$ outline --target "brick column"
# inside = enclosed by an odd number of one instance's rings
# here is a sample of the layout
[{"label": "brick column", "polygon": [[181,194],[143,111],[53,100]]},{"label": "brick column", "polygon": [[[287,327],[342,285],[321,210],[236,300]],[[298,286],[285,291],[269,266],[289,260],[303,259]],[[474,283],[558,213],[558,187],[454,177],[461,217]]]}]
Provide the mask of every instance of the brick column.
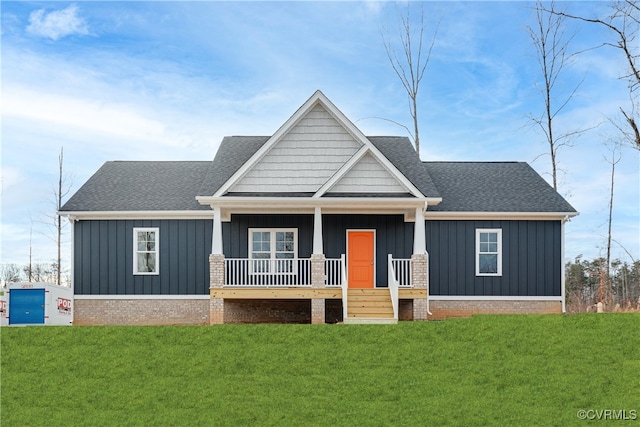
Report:
[{"label": "brick column", "polygon": [[[224,286],[225,276],[225,257],[221,254],[212,254],[209,256],[210,272],[210,289],[217,288],[221,288]],[[210,317],[209,322],[211,325],[224,323],[224,299],[220,298],[212,298],[210,301]]]},{"label": "brick column", "polygon": [[220,324],[224,324],[224,299],[220,298],[211,298],[209,306],[209,325]]},{"label": "brick column", "polygon": [[[427,289],[427,297],[428,295],[428,254],[414,254],[411,258],[411,264],[412,284],[415,289]],[[413,304],[413,320],[427,320],[427,298],[421,298],[419,299],[414,299]]]},{"label": "brick column", "polygon": [[209,254],[210,274],[210,288],[221,288],[224,286],[225,276],[225,259],[224,255],[220,254]]},{"label": "brick column", "polygon": [[[310,259],[311,261],[311,280],[313,288],[325,288],[325,258],[324,254],[312,254]],[[312,324],[321,324],[325,323],[325,300],[322,298],[314,298],[311,302],[311,320]]]}]

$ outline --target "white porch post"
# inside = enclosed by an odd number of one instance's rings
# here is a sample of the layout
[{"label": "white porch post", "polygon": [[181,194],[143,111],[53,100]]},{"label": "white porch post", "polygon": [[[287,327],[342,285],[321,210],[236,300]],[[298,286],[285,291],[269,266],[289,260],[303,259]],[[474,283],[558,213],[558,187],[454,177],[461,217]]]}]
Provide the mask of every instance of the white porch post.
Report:
[{"label": "white porch post", "polygon": [[214,214],[213,224],[212,239],[212,249],[211,254],[219,255],[223,254],[222,230],[221,219],[221,210],[218,206],[213,208]]},{"label": "white porch post", "polygon": [[323,233],[322,226],[322,215],[320,207],[316,207],[314,213],[314,221],[313,244],[313,251],[312,253],[317,255],[324,253],[323,248],[323,242],[322,237]]},{"label": "white porch post", "polygon": [[415,298],[413,301],[413,320],[426,320],[429,313],[428,290],[428,257],[426,249],[425,222],[423,208],[416,208],[415,213],[414,242],[413,254],[411,258],[411,276],[412,284],[415,289],[426,289],[426,294],[424,298]]},{"label": "white porch post", "polygon": [[415,213],[414,241],[413,255],[422,254],[426,254],[425,222],[422,208],[416,208]]},{"label": "white porch post", "polygon": [[[315,207],[314,212],[313,248],[311,257],[312,277],[312,288],[324,288],[325,284],[325,258],[323,249],[322,232],[322,215],[320,207]],[[312,324],[321,324],[325,323],[325,298],[311,298],[311,320]]]},{"label": "white porch post", "polygon": [[[225,280],[225,259],[223,253],[223,249],[221,215],[221,207],[212,207],[214,212],[212,236],[212,249],[209,258],[210,289],[224,288]],[[223,298],[218,298],[212,297],[210,300],[209,324],[224,324],[224,313],[225,303]]]}]

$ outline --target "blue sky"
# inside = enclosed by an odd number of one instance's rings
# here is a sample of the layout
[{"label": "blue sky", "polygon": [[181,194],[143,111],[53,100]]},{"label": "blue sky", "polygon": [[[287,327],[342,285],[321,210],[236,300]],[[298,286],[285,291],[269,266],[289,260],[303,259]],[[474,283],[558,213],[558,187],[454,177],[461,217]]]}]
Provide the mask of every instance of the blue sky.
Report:
[{"label": "blue sky", "polygon": [[[404,10],[409,3],[371,2],[10,2],[2,1],[2,263],[27,263],[31,229],[34,260],[49,261],[55,257],[55,245],[47,217],[53,213],[53,188],[57,178],[57,154],[64,145],[66,170],[74,192],[107,160],[210,160],[224,135],[270,135],[317,89],[322,90],[366,135],[406,135],[404,128],[374,117],[381,117],[411,126],[407,98],[388,61],[380,34],[397,35],[397,10]],[[526,29],[535,23],[531,2],[425,2],[423,6],[430,29],[441,21],[431,61],[422,84],[419,107],[423,160],[527,161],[550,181],[550,169],[544,137],[528,124],[527,115],[543,113],[537,58]],[[585,79],[576,96],[557,119],[558,131],[598,126],[575,139],[574,146],[559,153],[560,191],[580,212],[566,227],[566,256],[569,260],[582,253],[588,258],[604,254],[610,169],[604,158],[611,155],[607,144],[616,134],[608,119],[629,103],[627,84],[618,78],[624,73],[624,60],[617,50],[593,47],[612,39],[598,27],[569,21],[569,32],[577,31],[570,49],[584,52],[577,56],[557,88],[566,91]],[[629,261],[624,249],[640,259],[639,151],[625,149],[616,171],[613,255]],[[606,2],[561,2],[568,11],[599,17],[606,11]]]}]

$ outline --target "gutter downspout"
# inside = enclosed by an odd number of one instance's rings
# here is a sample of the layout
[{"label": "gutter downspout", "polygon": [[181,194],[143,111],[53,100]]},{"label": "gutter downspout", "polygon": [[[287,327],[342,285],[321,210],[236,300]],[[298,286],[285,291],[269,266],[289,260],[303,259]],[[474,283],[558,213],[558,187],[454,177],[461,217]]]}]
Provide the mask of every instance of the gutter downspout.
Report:
[{"label": "gutter downspout", "polygon": [[67,218],[71,226],[70,237],[71,243],[70,270],[70,286],[74,295],[75,293],[75,267],[74,269],[75,263],[75,226],[76,218],[70,215]]},{"label": "gutter downspout", "polygon": [[570,218],[567,214],[561,221],[561,288],[562,310],[562,314],[566,314],[566,290],[565,257],[565,223],[570,221]]}]

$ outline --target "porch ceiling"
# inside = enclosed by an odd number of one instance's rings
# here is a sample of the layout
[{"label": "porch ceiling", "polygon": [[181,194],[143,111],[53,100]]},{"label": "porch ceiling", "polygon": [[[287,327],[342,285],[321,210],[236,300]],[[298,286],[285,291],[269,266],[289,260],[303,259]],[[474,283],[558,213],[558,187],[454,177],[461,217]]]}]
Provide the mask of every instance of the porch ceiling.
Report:
[{"label": "porch ceiling", "polygon": [[322,209],[322,214],[378,214],[382,215],[399,214],[404,215],[405,221],[414,221],[416,208],[424,208],[427,204],[431,204],[429,199],[417,198],[381,197],[377,198],[351,197],[328,198],[314,199],[309,198],[255,197],[236,197],[230,198],[221,197],[217,198],[200,198],[199,201],[204,204],[209,204],[213,208],[220,208],[222,221],[229,221],[231,214],[314,214],[314,210],[318,207]]}]

